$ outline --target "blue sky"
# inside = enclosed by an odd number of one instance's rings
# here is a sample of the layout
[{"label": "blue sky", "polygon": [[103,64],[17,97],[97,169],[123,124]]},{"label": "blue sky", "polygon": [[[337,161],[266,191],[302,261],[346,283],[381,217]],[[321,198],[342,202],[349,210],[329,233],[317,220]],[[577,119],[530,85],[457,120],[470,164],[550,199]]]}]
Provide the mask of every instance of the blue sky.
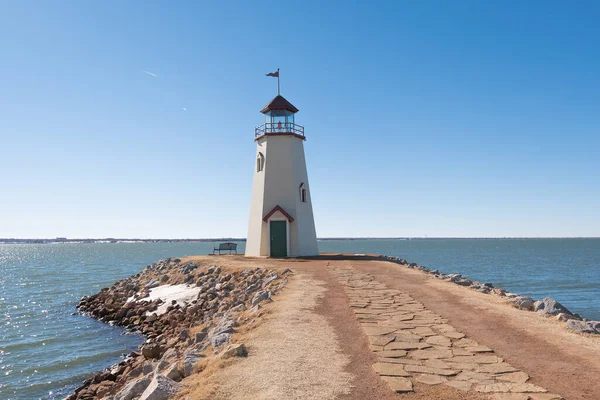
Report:
[{"label": "blue sky", "polygon": [[597,2],[520,1],[262,2],[111,2],[61,2],[5,1],[0,11],[0,237],[245,237],[254,163],[254,127],[262,123],[261,109],[276,93],[276,80],[263,75],[281,67],[282,94],[300,109],[295,121],[306,126],[305,148],[318,236],[447,236],[451,237],[556,236],[600,236],[600,52],[600,7]]}]

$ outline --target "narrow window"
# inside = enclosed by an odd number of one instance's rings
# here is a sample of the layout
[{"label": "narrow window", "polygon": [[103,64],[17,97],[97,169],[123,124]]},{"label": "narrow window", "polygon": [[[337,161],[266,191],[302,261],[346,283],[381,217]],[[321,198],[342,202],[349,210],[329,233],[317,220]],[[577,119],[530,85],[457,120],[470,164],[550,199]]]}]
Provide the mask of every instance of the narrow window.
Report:
[{"label": "narrow window", "polygon": [[307,202],[307,192],[305,186],[304,188],[304,183],[301,183],[299,187],[300,195],[301,202]]},{"label": "narrow window", "polygon": [[257,157],[256,164],[257,172],[261,172],[264,168],[264,158],[263,154],[259,152]]}]

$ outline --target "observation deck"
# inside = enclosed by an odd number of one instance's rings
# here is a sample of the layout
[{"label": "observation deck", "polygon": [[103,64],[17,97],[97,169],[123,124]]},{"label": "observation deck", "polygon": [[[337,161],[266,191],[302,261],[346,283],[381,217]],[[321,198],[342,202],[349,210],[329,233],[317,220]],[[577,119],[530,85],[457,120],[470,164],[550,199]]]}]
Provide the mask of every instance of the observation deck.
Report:
[{"label": "observation deck", "polygon": [[304,133],[304,126],[299,125],[292,122],[268,122],[255,128],[255,140],[263,136],[276,136],[289,135],[297,137],[301,139],[306,140]]}]

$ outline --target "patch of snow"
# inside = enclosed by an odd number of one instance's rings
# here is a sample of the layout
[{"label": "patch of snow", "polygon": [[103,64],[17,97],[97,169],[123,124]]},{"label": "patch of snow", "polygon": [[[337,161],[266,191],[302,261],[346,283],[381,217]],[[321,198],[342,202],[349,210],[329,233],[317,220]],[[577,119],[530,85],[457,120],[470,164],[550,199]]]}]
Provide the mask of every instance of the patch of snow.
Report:
[{"label": "patch of snow", "polygon": [[176,285],[163,285],[150,289],[150,293],[147,297],[137,300],[137,302],[146,301],[152,301],[157,299],[161,299],[165,302],[158,307],[156,311],[146,313],[149,314],[156,313],[157,315],[161,315],[165,313],[174,300],[181,306],[188,304],[197,299],[200,289],[199,287],[182,284]]}]

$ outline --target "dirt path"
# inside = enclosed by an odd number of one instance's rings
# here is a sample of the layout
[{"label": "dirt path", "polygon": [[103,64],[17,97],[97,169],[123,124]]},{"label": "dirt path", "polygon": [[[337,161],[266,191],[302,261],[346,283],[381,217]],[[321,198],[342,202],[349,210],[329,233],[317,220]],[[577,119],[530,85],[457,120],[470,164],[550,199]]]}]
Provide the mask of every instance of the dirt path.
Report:
[{"label": "dirt path", "polygon": [[344,370],[350,359],[340,348],[333,328],[322,315],[315,313],[315,309],[327,290],[322,282],[314,279],[304,272],[298,272],[292,279],[284,293],[277,296],[275,302],[266,306],[269,312],[259,326],[243,338],[249,349],[248,357],[213,373],[210,378],[210,384],[217,388],[210,396],[211,399],[303,399],[312,400],[318,392],[318,399],[334,399],[351,392],[352,375]]},{"label": "dirt path", "polygon": [[[213,377],[218,384],[217,398],[245,399],[298,398],[383,399],[402,398],[411,399],[485,399],[489,395],[471,390],[466,392],[442,385],[431,386],[413,381],[416,393],[394,394],[374,371],[372,365],[379,360],[364,331],[351,306],[361,302],[360,298],[380,300],[378,293],[350,293],[346,284],[331,269],[350,268],[357,274],[368,275],[377,282],[373,288],[394,290],[398,299],[406,295],[423,305],[425,314],[415,317],[427,319],[434,313],[451,327],[477,342],[494,350],[494,355],[532,377],[527,382],[562,395],[568,399],[600,399],[600,339],[578,335],[566,330],[563,325],[534,313],[517,310],[509,306],[499,297],[482,294],[448,282],[438,280],[424,273],[389,262],[358,258],[324,257],[312,260],[249,259],[241,257],[213,257],[216,264],[239,268],[255,265],[288,267],[297,272],[293,282],[283,295],[278,295],[267,320],[244,339],[250,350],[250,357],[215,373]],[[516,393],[495,397],[510,400],[519,400],[528,398]],[[400,303],[395,311],[405,311]]]}]

